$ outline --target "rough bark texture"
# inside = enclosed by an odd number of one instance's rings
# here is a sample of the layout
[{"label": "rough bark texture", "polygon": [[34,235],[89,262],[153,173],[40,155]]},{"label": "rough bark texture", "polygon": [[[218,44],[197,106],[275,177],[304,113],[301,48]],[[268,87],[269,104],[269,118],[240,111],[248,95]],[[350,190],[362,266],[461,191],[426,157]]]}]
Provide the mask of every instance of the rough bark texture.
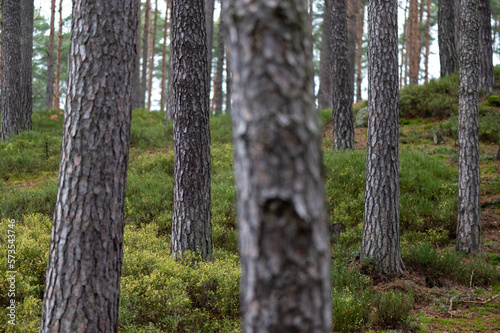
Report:
[{"label": "rough bark texture", "polygon": [[363,50],[362,46],[363,42],[364,20],[364,6],[363,1],[359,0],[358,3],[358,12],[356,24],[357,24],[356,33],[356,39],[357,37],[356,45],[357,71],[356,80],[357,78],[356,87],[356,102],[362,101],[362,91],[361,87],[362,83],[362,64]]},{"label": "rough bark texture", "polygon": [[157,28],[158,6],[158,0],[155,0],[155,7],[153,23],[151,29],[152,31],[150,35],[149,49],[148,53],[149,53],[148,84],[148,93],[147,110],[151,110],[152,95],[153,89],[153,81],[155,62],[155,52],[156,40]]},{"label": "rough bark texture", "polygon": [[212,257],[212,246],[210,188],[210,143],[209,120],[209,85],[207,63],[207,37],[205,31],[205,17],[203,0],[186,1],[182,0],[172,0],[172,104],[174,115],[174,146],[175,156],[174,179],[174,208],[172,226],[172,253],[179,258],[185,251],[191,251],[204,260],[210,261]]},{"label": "rough bark texture", "polygon": [[441,72],[441,77],[444,77],[458,71],[458,58],[456,38],[455,30],[458,29],[455,19],[455,13],[457,9],[454,5],[454,0],[439,0],[438,17],[438,37]]},{"label": "rough bark texture", "polygon": [[369,85],[367,155],[366,166],[365,201],[363,224],[363,233],[361,253],[362,258],[368,258],[372,260],[378,270],[386,274],[400,274],[404,269],[400,248],[399,187],[399,157],[398,144],[399,137],[398,84],[398,45],[397,22],[397,0],[370,0],[368,9],[369,17]]},{"label": "rough bark texture", "polygon": [[479,22],[479,62],[478,60],[479,68],[479,89],[488,92],[492,91],[494,86],[494,77],[493,54],[493,46],[491,22],[491,15],[490,0],[479,0],[478,2],[479,10],[478,8]]},{"label": "rough bark texture", "polygon": [[145,15],[143,36],[142,45],[142,62],[141,85],[141,90],[142,95],[143,105],[145,108],[146,94],[148,89],[147,84],[148,83],[147,76],[148,62],[149,38],[151,22],[151,0],[146,0],[144,9]]},{"label": "rough bark texture", "polygon": [[332,0],[325,0],[323,10],[322,36],[320,56],[319,81],[320,79],[318,94],[318,105],[320,109],[325,109],[332,108],[332,62],[331,55],[332,57],[331,42],[331,34],[332,30],[331,26],[332,16],[331,17]]},{"label": "rough bark texture", "polygon": [[424,77],[424,82],[428,84],[429,78],[429,67],[430,45],[430,41],[431,37],[430,33],[431,11],[431,0],[427,0],[426,14],[427,14],[426,20],[425,31],[425,49],[424,66],[425,70]]},{"label": "rough bark texture", "polygon": [[50,28],[48,49],[47,58],[47,71],[46,94],[46,98],[45,107],[50,110],[52,106],[53,93],[54,83],[54,52],[55,30],[55,22],[56,4],[56,0],[51,0],[51,7]]},{"label": "rough bark texture", "polygon": [[356,24],[357,2],[362,0],[346,0],[347,10],[347,56],[349,67],[349,75],[348,73],[349,81],[349,86],[351,90],[351,104],[355,101],[353,100],[354,96],[355,71],[356,57]]},{"label": "rough bark texture", "polygon": [[330,253],[321,166],[320,131],[314,100],[311,42],[306,1],[281,1],[234,0],[229,11],[231,48],[235,90],[234,110],[232,114],[235,152],[235,172],[237,188],[241,263],[242,269],[240,289],[243,332],[331,332],[331,320],[329,267]]},{"label": "rough bark texture", "polygon": [[20,121],[21,121],[20,125],[23,130],[30,130],[32,127],[32,114],[33,110],[32,99],[32,67],[33,45],[33,29],[34,7],[34,0],[21,0],[21,30],[20,43],[21,51],[20,78],[19,76],[20,84],[21,111]]},{"label": "rough bark texture", "polygon": [[4,142],[10,135],[16,135],[26,128],[21,124],[22,118],[21,87],[19,78],[21,71],[21,44],[20,40],[21,26],[21,2],[18,0],[2,0],[3,4],[4,37],[3,44],[3,68],[1,96],[0,106],[1,110],[1,138]]},{"label": "rough bark texture", "polygon": [[132,109],[140,108],[144,108],[144,100],[142,92],[141,73],[141,56],[140,58],[141,50],[141,18],[142,14],[141,9],[142,5],[140,0],[136,0],[139,2],[138,9],[138,16],[139,20],[135,38],[136,38],[136,51],[137,55],[133,70],[132,85],[134,88],[132,91],[131,101],[132,105]]},{"label": "rough bark texture", "polygon": [[350,64],[348,58],[348,37],[346,0],[332,0],[331,9],[331,47],[332,73],[333,123],[333,146],[337,149],[354,149],[354,137],[353,114],[352,106],[353,92],[351,88],[351,77]]},{"label": "rough bark texture", "polygon": [[218,37],[217,65],[217,74],[215,84],[215,113],[222,113],[223,99],[223,80],[224,64],[225,44],[225,40],[223,23],[223,16],[221,15],[219,20]]},{"label": "rough bark texture", "polygon": [[126,176],[130,136],[132,72],[136,59],[137,0],[73,0],[73,8],[68,90],[65,115],[58,190],[52,233],[45,290],[42,306],[42,317],[40,332],[118,332],[118,306],[122,257]]},{"label": "rough bark texture", "polygon": [[54,84],[54,93],[52,103],[52,110],[59,110],[60,101],[60,78],[61,68],[62,54],[63,28],[62,5],[63,0],[60,0],[59,5],[59,14],[58,41],[56,55],[56,72]]},{"label": "rough bark texture", "polygon": [[418,84],[419,68],[420,42],[419,24],[418,15],[419,17],[418,5],[418,0],[410,0],[409,23],[409,46],[408,50],[409,56],[409,71],[408,75],[410,84]]},{"label": "rough bark texture", "polygon": [[478,43],[478,29],[479,25],[478,16],[478,5],[477,0],[461,0],[462,13],[460,29],[461,40],[460,45],[460,77],[459,100],[459,202],[456,247],[457,251],[471,252],[480,250],[481,244],[480,195],[479,148],[478,127]]},{"label": "rough bark texture", "polygon": [[171,4],[171,0],[166,0],[167,7],[166,9],[166,13],[164,21],[163,34],[162,60],[162,70],[161,87],[160,110],[165,112],[166,100],[166,90],[167,68],[167,62],[169,62],[167,50],[167,44],[169,40],[169,35],[168,31],[169,27],[169,16]]}]

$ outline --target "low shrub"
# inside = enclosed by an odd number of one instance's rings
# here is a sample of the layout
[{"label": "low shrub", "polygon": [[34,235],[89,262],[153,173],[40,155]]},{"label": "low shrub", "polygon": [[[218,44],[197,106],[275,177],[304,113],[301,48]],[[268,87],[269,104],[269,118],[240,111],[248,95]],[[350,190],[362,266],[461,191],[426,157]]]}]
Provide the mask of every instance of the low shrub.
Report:
[{"label": "low shrub", "polygon": [[390,291],[385,291],[378,295],[376,300],[377,318],[380,323],[386,327],[395,327],[399,325],[404,325],[409,317],[411,309],[413,308],[414,298],[412,293],[404,293],[399,291],[389,290]]}]

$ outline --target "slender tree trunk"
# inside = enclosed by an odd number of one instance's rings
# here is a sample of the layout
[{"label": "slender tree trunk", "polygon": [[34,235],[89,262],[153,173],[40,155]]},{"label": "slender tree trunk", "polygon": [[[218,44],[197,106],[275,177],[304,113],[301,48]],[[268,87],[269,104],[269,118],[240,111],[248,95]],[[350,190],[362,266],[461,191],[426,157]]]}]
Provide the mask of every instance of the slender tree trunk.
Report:
[{"label": "slender tree trunk", "polygon": [[21,0],[21,34],[20,39],[21,55],[20,82],[21,114],[21,128],[24,130],[31,130],[32,126],[32,114],[33,110],[32,97],[32,66],[33,50],[34,0]]},{"label": "slender tree trunk", "polygon": [[232,116],[234,133],[235,161],[240,238],[242,331],[247,333],[258,332],[331,332],[330,279],[330,248],[328,242],[327,219],[321,167],[321,132],[314,103],[313,81],[314,77],[311,49],[311,36],[308,24],[306,2],[301,0],[283,1],[256,1],[236,0],[231,2],[230,18],[231,24],[230,35],[236,97]]},{"label": "slender tree trunk", "polygon": [[136,53],[137,53],[136,62],[133,69],[132,85],[134,88],[132,91],[131,104],[132,102],[132,109],[144,108],[144,100],[142,91],[141,72],[141,56],[140,58],[141,50],[141,24],[142,8],[142,4],[140,0],[136,0],[139,2],[138,9],[138,27],[136,30],[136,44],[137,48]]},{"label": "slender tree trunk", "polygon": [[221,14],[220,18],[218,32],[218,40],[217,63],[217,72],[215,84],[215,113],[222,113],[223,99],[223,82],[224,62],[225,46],[224,48],[225,43],[223,21],[223,17]]},{"label": "slender tree trunk", "polygon": [[405,74],[406,69],[405,64],[406,66],[407,52],[407,46],[408,24],[407,26],[408,20],[407,21],[408,11],[408,0],[406,0],[406,4],[404,12],[404,18],[403,31],[401,47],[401,54],[400,65],[399,72],[400,70],[399,78],[400,76],[399,86],[400,90],[405,84],[405,79],[406,72]]},{"label": "slender tree trunk", "polygon": [[425,34],[425,54],[424,65],[425,69],[424,78],[425,83],[428,83],[429,79],[429,67],[430,45],[430,41],[431,37],[430,33],[431,11],[431,0],[427,0],[427,9],[426,13],[427,15],[426,19]]},{"label": "slender tree trunk", "polygon": [[138,0],[73,0],[73,9],[69,76],[58,189],[43,302],[40,332],[117,332],[123,243],[125,193],[130,134],[132,77],[131,72],[136,62],[136,31],[138,19]]},{"label": "slender tree trunk", "polygon": [[3,57],[2,94],[0,102],[1,114],[1,138],[4,142],[9,136],[18,134],[25,129],[21,122],[23,118],[22,114],[21,91],[20,77],[21,71],[21,45],[20,41],[21,19],[21,2],[18,0],[2,0],[3,6],[4,35],[3,48]]},{"label": "slender tree trunk", "polygon": [[[226,42],[226,106],[225,113],[226,113],[230,114],[232,110],[232,76],[231,61],[230,46],[228,42]],[[227,30],[226,28],[226,32],[227,34]]]},{"label": "slender tree trunk", "polygon": [[456,49],[455,32],[456,27],[455,20],[455,13],[457,9],[454,5],[454,0],[439,0],[438,19],[438,34],[439,48],[441,71],[441,77],[449,75],[455,72],[458,68],[457,47]]},{"label": "slender tree trunk", "polygon": [[169,62],[169,59],[167,60],[167,45],[169,38],[168,30],[169,26],[169,19],[170,7],[171,3],[170,0],[166,0],[167,5],[163,33],[163,37],[164,43],[163,41],[162,58],[162,68],[161,89],[160,110],[165,112],[166,100],[166,90],[167,68],[167,61]]},{"label": "slender tree trunk", "polygon": [[153,87],[153,81],[155,62],[155,52],[156,40],[157,28],[158,6],[158,0],[155,0],[155,9],[152,29],[152,33],[150,34],[149,53],[149,58],[148,81],[148,94],[147,109],[151,111],[151,106]]},{"label": "slender tree trunk", "polygon": [[353,91],[350,84],[351,76],[350,65],[348,57],[348,36],[346,0],[332,0],[331,9],[331,20],[332,24],[331,29],[331,50],[336,50],[331,54],[332,62],[332,67],[333,125],[333,146],[337,149],[354,149],[354,133],[352,103],[352,98]]},{"label": "slender tree trunk", "polygon": [[331,31],[332,33],[331,24],[332,24],[331,5],[332,0],[324,0],[324,6],[322,30],[322,37],[320,57],[319,79],[320,81],[318,93],[318,105],[320,109],[327,109],[332,108],[332,102],[333,98],[332,93],[332,61],[331,57],[332,53],[331,48]]},{"label": "slender tree trunk", "polygon": [[56,56],[56,72],[54,84],[54,94],[52,102],[52,110],[60,110],[59,104],[60,100],[60,76],[61,70],[62,52],[63,30],[62,4],[63,0],[60,0],[59,5],[59,21],[58,42]]},{"label": "slender tree trunk", "polygon": [[479,28],[479,62],[478,60],[479,68],[479,89],[488,92],[492,92],[494,85],[494,77],[493,54],[493,47],[491,23],[491,17],[490,0],[479,0],[478,3],[479,8],[478,11],[480,27]]},{"label": "slender tree trunk", "polygon": [[47,58],[47,71],[46,94],[46,99],[45,106],[48,110],[52,108],[52,104],[54,83],[54,52],[55,30],[55,22],[56,4],[56,0],[51,0],[51,6],[50,29],[49,40]]},{"label": "slender tree trunk", "polygon": [[456,251],[473,252],[481,249],[480,193],[479,150],[478,125],[478,56],[479,44],[478,39],[479,31],[478,5],[477,0],[461,0],[462,13],[460,28],[460,77],[459,100],[459,200]]},{"label": "slender tree trunk", "polygon": [[147,83],[148,83],[147,76],[148,62],[149,58],[148,57],[150,33],[151,17],[151,0],[146,0],[144,11],[145,12],[144,29],[143,35],[142,54],[142,67],[141,82],[142,96],[143,104],[145,104],[146,98],[146,94],[148,90]]},{"label": "slender tree trunk", "polygon": [[347,10],[346,16],[347,18],[347,51],[348,67],[349,71],[348,75],[349,81],[349,86],[351,90],[351,105],[354,101],[354,91],[355,75],[356,53],[356,24],[357,2],[362,0],[346,0]]},{"label": "slender tree trunk", "polygon": [[399,274],[405,269],[401,258],[400,241],[399,194],[399,142],[398,77],[397,0],[369,0],[369,100],[368,107],[369,111],[367,146],[365,195],[361,257],[371,259],[378,270],[386,274]]},{"label": "slender tree trunk", "polygon": [[419,15],[418,0],[410,0],[409,28],[409,39],[410,43],[409,48],[409,84],[418,84],[419,68],[420,41],[419,24]]},{"label": "slender tree trunk", "polygon": [[204,260],[212,261],[212,245],[210,187],[210,143],[209,120],[209,86],[207,56],[207,41],[203,0],[194,0],[188,2],[184,0],[172,0],[172,99],[174,110],[174,147],[175,157],[174,180],[174,206],[172,226],[172,252],[178,259],[185,251],[191,251]]},{"label": "slender tree trunk", "polygon": [[214,23],[213,25],[214,17],[214,10],[215,0],[204,0],[205,4],[205,21],[207,40],[207,49],[208,69],[207,67],[208,72],[209,80],[208,84],[209,92],[211,87],[212,69],[212,62],[213,40],[213,35]]},{"label": "slender tree trunk", "polygon": [[454,18],[454,33],[455,37],[454,42],[455,40],[456,60],[456,70],[458,70],[458,64],[459,60],[458,57],[460,50],[460,34],[461,6],[461,0],[446,0],[449,1],[451,6],[454,6],[454,15],[453,13]]},{"label": "slender tree trunk", "polygon": [[0,3],[0,16],[1,14],[0,21],[0,87],[1,85],[2,80],[3,60],[3,38],[4,34],[3,15],[3,0],[1,0]]},{"label": "slender tree trunk", "polygon": [[356,34],[357,42],[356,40],[357,48],[356,52],[357,64],[357,74],[356,76],[357,80],[356,89],[357,87],[356,96],[356,102],[362,101],[362,91],[361,87],[362,83],[362,66],[363,48],[364,16],[364,5],[362,0],[358,0],[358,12]]}]

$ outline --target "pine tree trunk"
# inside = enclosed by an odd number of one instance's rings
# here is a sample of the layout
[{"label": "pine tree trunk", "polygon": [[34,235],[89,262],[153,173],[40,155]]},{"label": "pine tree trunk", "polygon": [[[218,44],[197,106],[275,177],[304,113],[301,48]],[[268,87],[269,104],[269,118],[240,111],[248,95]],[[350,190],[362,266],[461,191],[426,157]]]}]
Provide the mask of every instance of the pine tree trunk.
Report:
[{"label": "pine tree trunk", "polygon": [[137,51],[136,63],[133,69],[132,85],[133,87],[131,101],[132,109],[144,108],[144,102],[142,90],[141,73],[141,56],[140,58],[141,50],[141,24],[142,8],[142,4],[140,0],[137,1],[139,2],[138,9],[138,27],[136,31],[136,41]]},{"label": "pine tree trunk", "polygon": [[400,76],[399,85],[400,90],[405,84],[405,64],[407,57],[407,43],[408,27],[407,23],[408,23],[407,17],[408,11],[408,0],[406,0],[406,6],[404,12],[404,18],[403,31],[401,47],[401,58],[399,70],[399,78]]},{"label": "pine tree trunk", "polygon": [[349,72],[348,76],[349,80],[349,86],[351,90],[351,105],[354,101],[354,91],[355,75],[356,53],[356,24],[357,2],[362,0],[346,0],[347,10],[346,17],[347,15],[347,56],[349,68]]},{"label": "pine tree trunk", "polygon": [[490,0],[479,0],[478,3],[479,8],[478,11],[480,25],[479,28],[479,62],[478,60],[479,68],[479,89],[488,92],[492,92],[494,85],[494,77],[493,54],[493,47],[491,23],[491,15]]},{"label": "pine tree trunk", "polygon": [[358,3],[358,12],[356,33],[357,43],[356,41],[357,47],[356,55],[357,61],[357,74],[356,76],[357,80],[356,89],[357,87],[356,96],[356,101],[358,102],[362,101],[362,91],[361,87],[362,83],[362,64],[363,48],[364,14],[364,6],[363,1],[359,0]]},{"label": "pine tree trunk", "polygon": [[461,17],[461,0],[448,0],[446,1],[450,1],[450,5],[454,6],[454,15],[453,13],[454,19],[454,30],[455,40],[454,38],[455,43],[456,57],[456,70],[458,70],[459,61],[458,56],[459,58],[460,46],[460,27],[461,21],[460,23]]},{"label": "pine tree trunk", "polygon": [[397,0],[370,0],[368,9],[369,17],[369,111],[367,147],[365,195],[365,202],[363,222],[363,234],[361,250],[361,257],[371,259],[377,270],[390,275],[399,274],[405,269],[401,258],[400,241],[399,194],[399,155],[398,146],[399,142],[398,75]]},{"label": "pine tree trunk", "polygon": [[457,9],[454,5],[454,0],[439,0],[438,19],[438,34],[439,50],[441,70],[441,77],[447,76],[458,70],[458,55],[456,46],[457,44],[455,38],[456,37],[455,30],[457,26],[455,22],[455,13]]},{"label": "pine tree trunk", "polygon": [[23,130],[31,130],[32,126],[32,114],[33,110],[32,95],[32,69],[33,47],[33,32],[34,4],[34,0],[21,0],[21,28],[20,45],[21,49],[20,78],[19,76],[20,84],[21,111],[20,120],[20,128]]},{"label": "pine tree trunk", "polygon": [[48,49],[47,58],[47,71],[46,94],[46,100],[45,105],[46,109],[51,109],[52,107],[53,92],[54,84],[54,52],[55,30],[55,20],[56,4],[56,0],[51,0],[51,7],[50,28]]},{"label": "pine tree trunk", "polygon": [[4,35],[3,46],[3,57],[2,94],[0,101],[1,115],[1,138],[4,142],[9,136],[18,134],[24,129],[21,123],[22,119],[21,86],[19,78],[21,73],[21,44],[20,40],[21,20],[21,2],[18,0],[2,0],[3,8]]},{"label": "pine tree trunk", "polygon": [[218,33],[218,40],[217,63],[217,72],[215,84],[215,113],[222,113],[223,99],[223,79],[224,65],[225,43],[223,23],[223,16],[221,15],[220,17]]},{"label": "pine tree trunk", "polygon": [[0,86],[1,86],[3,63],[3,37],[4,33],[3,20],[3,1],[4,0],[0,1],[0,16],[1,14],[0,21]]},{"label": "pine tree trunk", "polygon": [[336,51],[331,54],[332,63],[331,66],[332,70],[333,124],[333,145],[335,149],[354,149],[354,133],[352,103],[353,97],[353,91],[350,84],[351,78],[350,64],[348,57],[348,40],[347,11],[346,0],[333,0],[331,8],[331,45],[330,49]]},{"label": "pine tree trunk", "polygon": [[212,61],[213,39],[213,31],[214,23],[213,25],[214,17],[214,10],[215,0],[204,0],[205,4],[205,21],[207,40],[207,44],[208,74],[209,78],[208,87],[210,92],[210,87],[212,75]]},{"label": "pine tree trunk", "polygon": [[164,22],[163,33],[163,37],[164,43],[163,41],[162,58],[162,68],[161,89],[160,110],[165,112],[166,100],[166,90],[167,68],[167,60],[169,63],[169,59],[167,59],[167,45],[169,38],[168,30],[169,26],[169,19],[170,7],[171,3],[170,0],[166,0],[167,5],[165,18]]},{"label": "pine tree trunk", "polygon": [[145,107],[146,95],[148,90],[147,83],[148,83],[147,76],[148,63],[149,39],[151,21],[150,16],[151,18],[151,0],[146,0],[144,11],[145,13],[145,17],[143,37],[142,52],[142,71],[141,78],[142,100]]},{"label": "pine tree trunk", "polygon": [[323,182],[321,174],[321,132],[314,103],[313,79],[314,75],[311,50],[311,38],[305,1],[260,1],[234,0],[229,15],[231,21],[230,38],[234,75],[235,95],[233,120],[241,266],[241,299],[242,332],[301,332],[322,333],[331,332],[330,281],[330,254]]},{"label": "pine tree trunk", "polygon": [[153,82],[154,70],[155,64],[154,60],[155,56],[155,49],[157,29],[158,5],[158,0],[155,0],[155,9],[152,29],[152,33],[150,34],[149,51],[149,55],[148,84],[148,96],[147,109],[151,111],[151,106],[153,87],[152,88]]},{"label": "pine tree trunk", "polygon": [[420,37],[419,28],[419,22],[418,17],[419,13],[418,6],[418,0],[410,0],[409,28],[409,39],[410,43],[409,48],[409,84],[418,84],[419,64],[420,45],[419,41]]},{"label": "pine tree trunk", "polygon": [[460,77],[459,100],[459,202],[456,247],[457,251],[470,252],[479,251],[481,247],[480,193],[479,150],[478,125],[478,57],[479,45],[478,38],[479,30],[478,5],[477,0],[461,0],[461,12],[460,37]]},{"label": "pine tree trunk", "polygon": [[230,114],[232,111],[232,77],[231,62],[230,47],[227,42],[226,45],[226,106],[225,113]]},{"label": "pine tree trunk", "polygon": [[332,0],[324,0],[324,7],[322,30],[322,37],[320,57],[319,79],[320,81],[318,93],[318,105],[320,109],[327,109],[332,108],[332,99],[333,101],[332,92],[332,63],[331,54],[332,56],[331,47],[331,19],[331,6]]},{"label": "pine tree trunk", "polygon": [[59,21],[58,42],[56,54],[56,72],[54,84],[54,94],[52,102],[52,110],[59,110],[60,108],[59,104],[60,98],[60,76],[61,70],[62,52],[63,30],[62,4],[63,0],[60,0],[59,7]]},{"label": "pine tree trunk", "polygon": [[58,189],[43,302],[40,332],[117,332],[120,288],[120,278],[123,253],[123,241],[126,177],[130,135],[132,77],[130,73],[136,60],[136,31],[138,19],[138,0],[73,0],[73,7],[69,76]]},{"label": "pine tree trunk", "polygon": [[428,83],[429,79],[429,67],[430,45],[430,40],[431,36],[430,33],[431,11],[431,0],[427,0],[427,8],[426,14],[427,14],[425,30],[425,51],[424,68],[425,66],[424,81],[426,83]]},{"label": "pine tree trunk", "polygon": [[212,245],[210,189],[210,143],[209,120],[209,88],[207,54],[207,38],[205,30],[204,11],[204,0],[195,0],[187,2],[183,0],[172,0],[172,70],[171,74],[172,84],[172,106],[174,110],[174,145],[175,157],[174,180],[174,208],[172,224],[172,252],[178,259],[185,251],[191,251],[204,260],[212,261]]}]

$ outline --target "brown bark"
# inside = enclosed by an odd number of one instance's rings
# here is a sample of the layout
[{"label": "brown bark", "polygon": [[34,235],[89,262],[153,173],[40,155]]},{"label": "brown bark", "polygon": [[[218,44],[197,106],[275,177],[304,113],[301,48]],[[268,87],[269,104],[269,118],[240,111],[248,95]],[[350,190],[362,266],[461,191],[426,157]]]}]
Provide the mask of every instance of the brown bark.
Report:
[{"label": "brown bark", "polygon": [[321,132],[314,103],[313,72],[311,38],[305,0],[277,1],[231,0],[230,21],[230,37],[235,90],[235,107],[232,115],[235,147],[235,172],[237,188],[241,267],[241,307],[243,332],[331,332],[330,281],[329,275],[330,249],[328,242],[327,219],[321,167]]},{"label": "brown bark", "polygon": [[320,80],[318,94],[318,105],[320,109],[327,109],[332,108],[332,99],[333,101],[332,92],[332,61],[331,57],[332,53],[331,46],[331,31],[332,33],[331,24],[332,26],[331,4],[332,0],[324,0],[324,7],[322,29],[322,37],[320,58],[319,79]]},{"label": "brown bark", "polygon": [[214,111],[217,113],[222,113],[223,99],[223,77],[224,65],[225,43],[223,21],[223,17],[221,14],[220,18],[218,32],[218,40],[217,63],[217,67],[216,71],[217,71],[215,83],[215,96],[214,94],[215,102],[215,107]]},{"label": "brown bark", "polygon": [[425,31],[425,51],[424,66],[425,70],[424,77],[424,82],[428,84],[429,78],[429,67],[430,45],[430,40],[431,36],[430,33],[431,11],[431,0],[427,0],[426,14],[427,14],[426,20]]},{"label": "brown bark", "polygon": [[212,245],[210,189],[210,143],[209,120],[209,88],[207,54],[207,38],[205,30],[204,11],[204,0],[195,0],[187,2],[183,0],[172,0],[172,69],[171,73],[172,85],[172,104],[174,115],[174,148],[175,156],[174,179],[174,206],[172,226],[172,252],[178,259],[185,251],[191,251],[204,260],[212,261]]},{"label": "brown bark", "polygon": [[56,110],[60,109],[59,103],[60,99],[60,76],[61,70],[62,52],[63,30],[62,4],[63,0],[60,0],[59,5],[59,14],[58,41],[56,55],[56,72],[54,84],[54,94],[52,102],[52,110]]},{"label": "brown bark", "polygon": [[404,12],[404,18],[403,31],[401,47],[401,54],[400,59],[401,57],[399,72],[399,76],[400,78],[399,83],[399,87],[400,89],[405,86],[406,66],[407,53],[408,25],[408,18],[407,20],[408,14],[408,0],[406,0],[406,4]]},{"label": "brown bark", "polygon": [[356,101],[358,102],[362,100],[362,91],[361,87],[362,83],[362,64],[363,48],[364,14],[364,6],[363,1],[359,0],[358,3],[358,12],[356,24],[357,24],[356,31],[356,39],[357,37],[356,45],[357,73],[356,77],[357,81],[356,86],[357,90],[356,91]]},{"label": "brown bark", "polygon": [[166,0],[167,5],[166,9],[166,13],[164,23],[163,32],[163,36],[162,61],[162,68],[161,89],[160,110],[165,112],[166,100],[166,90],[167,68],[167,62],[169,62],[169,58],[167,61],[167,45],[169,38],[169,16],[171,4],[171,0]]},{"label": "brown bark", "polygon": [[480,191],[479,152],[478,123],[478,83],[479,79],[478,68],[478,53],[479,47],[478,36],[479,32],[478,5],[477,0],[461,0],[460,48],[460,77],[459,102],[459,202],[456,247],[456,251],[470,252],[479,251],[481,247]]},{"label": "brown bark", "polygon": [[409,43],[408,47],[409,69],[408,75],[410,84],[418,84],[419,64],[419,55],[420,51],[419,42],[420,37],[419,30],[418,17],[419,13],[418,8],[418,0],[410,0],[409,19]]},{"label": "brown bark", "polygon": [[120,277],[123,252],[124,210],[127,166],[130,136],[132,69],[136,60],[136,31],[138,19],[138,0],[73,0],[73,8],[69,76],[58,189],[43,302],[40,332],[117,332],[120,288]]},{"label": "brown bark", "polygon": [[146,94],[148,90],[147,82],[148,83],[147,77],[148,63],[149,57],[148,57],[150,33],[151,25],[151,0],[146,0],[144,10],[145,14],[144,27],[142,46],[142,69],[141,80],[142,98],[144,105],[146,100]]},{"label": "brown bark", "polygon": [[335,149],[354,149],[354,133],[352,103],[353,95],[353,91],[350,84],[351,80],[351,70],[348,56],[348,42],[347,11],[346,0],[332,0],[331,9],[331,45],[330,49],[336,51],[331,54],[332,64],[332,72],[333,122],[333,145]]},{"label": "brown bark", "polygon": [[48,49],[47,58],[47,71],[46,94],[46,99],[45,106],[48,110],[52,108],[52,104],[54,84],[54,52],[55,30],[55,20],[56,4],[56,0],[51,0],[51,7],[50,28]]},{"label": "brown bark", "polygon": [[362,0],[346,0],[347,10],[346,9],[347,25],[347,48],[348,70],[349,86],[351,90],[350,96],[351,98],[351,105],[354,101],[354,89],[355,75],[356,53],[356,22],[357,6],[358,8],[357,2]]},{"label": "brown bark", "polygon": [[478,60],[479,68],[479,89],[486,92],[491,92],[494,87],[494,77],[493,54],[493,45],[491,23],[491,15],[490,0],[479,0],[478,2],[479,10],[478,8],[479,22],[479,62]]},{"label": "brown bark", "polygon": [[155,53],[155,49],[157,29],[158,5],[158,0],[155,0],[155,6],[154,17],[152,27],[152,33],[150,34],[149,49],[148,54],[149,52],[148,60],[149,58],[148,79],[148,93],[147,110],[151,110],[152,93],[153,89],[152,84],[153,83],[154,69],[155,61],[154,63]]},{"label": "brown bark", "polygon": [[21,112],[20,117],[20,127],[24,130],[31,130],[32,126],[32,114],[33,110],[32,99],[32,69],[33,47],[33,32],[34,4],[34,0],[21,0],[21,27],[20,44],[21,52],[20,75],[19,79],[20,83]]},{"label": "brown bark", "polygon": [[455,72],[458,68],[458,55],[457,50],[456,35],[455,31],[458,27],[456,19],[456,13],[458,9],[454,4],[454,0],[439,0],[438,19],[438,36],[441,72],[441,77],[447,76]]},{"label": "brown bark", "polygon": [[368,9],[369,17],[369,87],[367,152],[366,165],[365,199],[363,223],[363,234],[361,250],[361,257],[372,260],[377,270],[390,275],[399,274],[405,269],[401,258],[400,241],[399,194],[399,142],[398,77],[397,0],[370,0]]}]

